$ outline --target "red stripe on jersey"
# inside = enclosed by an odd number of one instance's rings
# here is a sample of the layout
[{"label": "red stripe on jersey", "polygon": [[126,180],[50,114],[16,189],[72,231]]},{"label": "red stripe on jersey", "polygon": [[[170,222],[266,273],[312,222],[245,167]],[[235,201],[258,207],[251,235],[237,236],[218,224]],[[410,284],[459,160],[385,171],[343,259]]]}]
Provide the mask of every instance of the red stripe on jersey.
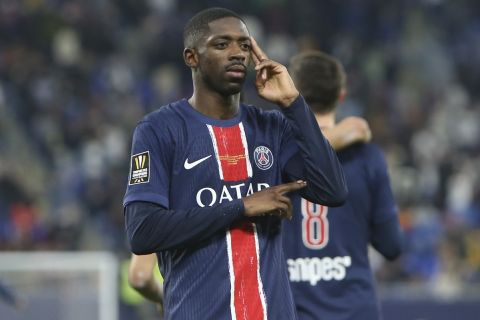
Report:
[{"label": "red stripe on jersey", "polygon": [[259,278],[259,267],[255,232],[253,223],[246,221],[241,221],[232,227],[230,231],[231,251],[231,267],[233,270],[233,288],[232,292],[233,298],[233,303],[232,318],[238,320],[261,320],[266,315],[264,301],[262,301],[263,287]]},{"label": "red stripe on jersey", "polygon": [[[227,234],[227,240],[229,259],[229,268],[231,283],[231,311],[233,320],[257,320],[266,319],[266,309],[262,283],[260,278],[259,263],[258,241],[254,224],[248,221],[241,221],[231,227]],[[208,126],[213,142],[219,169],[220,178],[225,181],[239,181],[247,179],[252,176],[252,169],[248,157],[248,147],[243,126],[240,122],[237,126],[223,127]]]},{"label": "red stripe on jersey", "polygon": [[212,130],[214,135],[217,150],[217,160],[221,168],[219,169],[223,172],[223,181],[238,181],[247,179],[249,175],[247,168],[248,152],[242,138],[242,133],[239,125],[229,127],[218,127],[212,126]]}]

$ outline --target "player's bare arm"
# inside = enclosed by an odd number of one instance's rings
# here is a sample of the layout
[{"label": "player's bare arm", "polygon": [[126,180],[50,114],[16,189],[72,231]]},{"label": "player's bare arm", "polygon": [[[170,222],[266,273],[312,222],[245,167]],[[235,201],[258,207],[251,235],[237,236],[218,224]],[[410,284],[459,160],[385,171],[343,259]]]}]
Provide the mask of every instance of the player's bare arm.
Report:
[{"label": "player's bare arm", "polygon": [[368,122],[363,118],[354,116],[350,116],[345,118],[333,127],[329,128],[322,128],[322,132],[329,142],[334,149],[338,151],[351,145],[358,142],[362,143],[366,143],[370,141],[372,137],[371,131]]},{"label": "player's bare arm", "polygon": [[279,185],[262,190],[244,198],[243,201],[245,210],[244,215],[249,217],[256,216],[260,216],[265,214],[276,215],[280,216],[282,218],[291,218],[292,214],[292,207],[290,199],[285,195],[291,192],[302,189],[307,185],[305,181],[300,180]]},{"label": "player's bare arm", "polygon": [[288,72],[287,68],[283,65],[270,59],[259,46],[253,37],[251,37],[251,55],[255,65],[256,75],[255,85],[259,96],[282,107],[288,107],[300,95],[294,84]]},{"label": "player's bare arm", "polygon": [[161,308],[161,304],[163,301],[163,286],[154,276],[154,269],[157,263],[157,258],[156,254],[140,255],[132,254],[129,270],[128,279],[129,284],[143,296],[148,299],[158,304],[159,311]]}]

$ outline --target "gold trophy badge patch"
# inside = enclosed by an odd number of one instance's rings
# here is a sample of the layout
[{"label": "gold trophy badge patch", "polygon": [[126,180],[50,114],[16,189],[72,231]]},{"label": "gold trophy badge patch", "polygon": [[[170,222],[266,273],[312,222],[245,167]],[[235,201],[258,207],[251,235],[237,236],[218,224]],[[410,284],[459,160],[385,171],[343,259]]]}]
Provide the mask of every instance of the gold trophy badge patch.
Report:
[{"label": "gold trophy badge patch", "polygon": [[145,183],[149,182],[149,173],[150,163],[149,150],[138,154],[132,155],[131,159],[130,170],[130,174],[129,185]]}]

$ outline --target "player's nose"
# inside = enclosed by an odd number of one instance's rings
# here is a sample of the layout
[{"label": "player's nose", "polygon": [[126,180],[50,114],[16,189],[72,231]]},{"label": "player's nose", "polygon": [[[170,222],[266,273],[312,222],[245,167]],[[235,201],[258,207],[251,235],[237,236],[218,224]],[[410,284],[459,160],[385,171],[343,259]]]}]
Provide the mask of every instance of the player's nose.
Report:
[{"label": "player's nose", "polygon": [[243,62],[247,59],[247,57],[250,53],[249,51],[244,49],[241,44],[235,44],[231,46],[231,49],[229,57],[230,60],[239,60]]}]

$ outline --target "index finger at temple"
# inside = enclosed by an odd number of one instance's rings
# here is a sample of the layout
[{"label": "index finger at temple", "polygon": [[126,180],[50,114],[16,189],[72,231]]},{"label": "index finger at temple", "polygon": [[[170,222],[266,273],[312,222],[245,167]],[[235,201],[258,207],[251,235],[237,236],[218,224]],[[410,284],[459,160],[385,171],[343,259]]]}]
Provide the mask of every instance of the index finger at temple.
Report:
[{"label": "index finger at temple", "polygon": [[256,65],[260,64],[260,62],[258,58],[253,51],[252,49],[251,54],[251,56],[255,66],[258,66]]},{"label": "index finger at temple", "polygon": [[[267,55],[265,54],[259,46],[255,39],[252,37],[250,37],[251,41],[252,49],[252,55],[254,56],[254,60],[256,63],[257,64],[263,60],[268,59]],[[256,61],[257,60],[259,61]]]}]

